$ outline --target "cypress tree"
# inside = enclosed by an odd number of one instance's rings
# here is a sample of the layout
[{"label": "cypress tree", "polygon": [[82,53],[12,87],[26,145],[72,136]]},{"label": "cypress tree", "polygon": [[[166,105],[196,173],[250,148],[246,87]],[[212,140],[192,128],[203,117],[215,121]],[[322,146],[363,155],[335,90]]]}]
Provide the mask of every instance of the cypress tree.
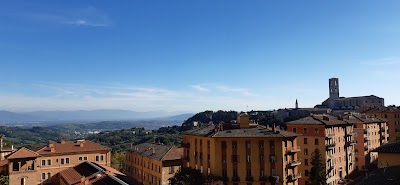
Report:
[{"label": "cypress tree", "polygon": [[310,172],[309,175],[309,185],[327,185],[327,183],[325,163],[326,162],[322,161],[322,156],[318,148],[316,149],[315,149],[312,155],[311,163],[312,167]]}]

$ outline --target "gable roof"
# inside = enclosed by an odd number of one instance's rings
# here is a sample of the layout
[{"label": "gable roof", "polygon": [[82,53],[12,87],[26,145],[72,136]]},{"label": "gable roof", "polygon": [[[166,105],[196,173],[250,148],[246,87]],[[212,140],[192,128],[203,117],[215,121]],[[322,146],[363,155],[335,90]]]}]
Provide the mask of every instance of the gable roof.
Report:
[{"label": "gable roof", "polygon": [[37,150],[37,153],[41,155],[53,155],[69,153],[82,153],[100,151],[111,151],[111,149],[102,145],[96,143],[88,140],[78,140],[76,141],[67,141],[55,142],[51,142],[47,145]]},{"label": "gable roof", "polygon": [[7,156],[6,155],[6,159],[11,159],[28,158],[33,158],[41,156],[38,153],[28,149],[24,147],[23,147],[21,148],[16,151],[12,153]]}]

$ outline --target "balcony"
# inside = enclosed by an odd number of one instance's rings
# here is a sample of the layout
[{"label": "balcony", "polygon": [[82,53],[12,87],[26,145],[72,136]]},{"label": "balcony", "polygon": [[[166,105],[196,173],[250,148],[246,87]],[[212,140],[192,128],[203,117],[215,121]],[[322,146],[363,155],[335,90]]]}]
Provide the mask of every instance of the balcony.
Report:
[{"label": "balcony", "polygon": [[371,140],[370,136],[365,136],[367,137],[364,137],[365,142],[366,141],[370,141]]},{"label": "balcony", "polygon": [[237,176],[233,176],[232,179],[233,182],[239,182],[240,180],[241,179]]},{"label": "balcony", "polygon": [[329,143],[331,144],[326,144],[326,148],[327,150],[331,150],[335,148],[335,143]]},{"label": "balcony", "polygon": [[288,166],[293,167],[295,167],[301,164],[301,159],[296,159],[298,160],[292,160],[288,162]]},{"label": "balcony", "polygon": [[302,151],[301,150],[300,146],[296,146],[298,147],[291,147],[289,148],[288,146],[287,150],[287,153],[294,153]]},{"label": "balcony", "polygon": [[355,132],[348,132],[347,131],[346,136],[351,136],[355,135]]},{"label": "balcony", "polygon": [[334,157],[334,155],[330,153],[328,153],[326,157],[327,157],[327,161],[329,161],[333,159]]},{"label": "balcony", "polygon": [[250,182],[254,181],[254,178],[251,176],[247,176],[246,179],[246,181]]},{"label": "balcony", "polygon": [[364,129],[364,134],[366,134],[370,132],[371,131],[370,128],[366,128],[368,129]]},{"label": "balcony", "polygon": [[268,177],[266,176],[260,176],[259,179],[259,181],[267,181],[268,179]]},{"label": "balcony", "polygon": [[355,145],[356,143],[356,141],[352,140],[346,142],[347,146]]},{"label": "balcony", "polygon": [[388,130],[388,126],[384,126],[386,127],[381,127],[381,129],[379,130],[383,131],[387,131]]},{"label": "balcony", "polygon": [[326,133],[326,139],[332,139],[335,135],[335,133]]},{"label": "balcony", "polygon": [[384,137],[388,138],[389,136],[389,134],[384,134]]},{"label": "balcony", "polygon": [[300,177],[301,179],[301,173],[296,173],[298,174],[289,174],[287,177],[289,181],[295,181],[299,179]]},{"label": "balcony", "polygon": [[333,166],[330,166],[330,168],[329,166],[327,170],[329,174],[334,168]]}]

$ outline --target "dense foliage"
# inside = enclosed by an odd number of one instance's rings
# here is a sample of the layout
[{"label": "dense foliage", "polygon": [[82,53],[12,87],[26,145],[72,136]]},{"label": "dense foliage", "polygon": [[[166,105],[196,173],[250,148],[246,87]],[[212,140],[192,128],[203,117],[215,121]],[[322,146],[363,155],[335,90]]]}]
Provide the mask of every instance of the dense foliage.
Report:
[{"label": "dense foliage", "polygon": [[327,180],[325,170],[326,169],[325,166],[324,162],[322,160],[322,156],[318,148],[316,148],[313,153],[311,161],[312,168],[309,174],[309,184],[307,185],[325,185],[327,184],[326,181]]}]

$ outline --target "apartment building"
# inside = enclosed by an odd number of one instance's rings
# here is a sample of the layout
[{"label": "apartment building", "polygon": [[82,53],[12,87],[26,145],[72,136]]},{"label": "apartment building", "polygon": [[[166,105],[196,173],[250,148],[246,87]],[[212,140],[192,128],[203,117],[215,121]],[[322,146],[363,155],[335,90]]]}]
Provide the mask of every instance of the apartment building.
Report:
[{"label": "apartment building", "polygon": [[71,141],[51,142],[47,145],[36,150],[32,150],[25,148],[21,148],[6,156],[4,160],[0,162],[7,166],[5,173],[9,175],[10,185],[24,185],[47,184],[57,184],[59,180],[56,175],[61,171],[75,166],[86,161],[95,162],[101,165],[110,166],[111,156],[111,149],[109,148],[93,142],[84,140],[78,140],[76,141]]},{"label": "apartment building", "polygon": [[400,138],[400,108],[398,107],[393,106],[390,106],[386,107],[377,107],[370,109],[368,109],[361,112],[364,112],[368,115],[380,118],[387,120],[388,132],[389,136],[389,142],[394,141],[399,138]]},{"label": "apartment building", "polygon": [[217,125],[211,124],[202,128],[194,129],[183,133],[184,158],[183,159],[185,166],[200,170],[204,175],[211,174],[223,177],[225,182],[230,185],[261,185],[270,184],[281,185],[285,184],[296,185],[300,184],[298,181],[302,176],[297,167],[302,163],[297,154],[301,151],[297,144],[297,134],[273,128],[269,128],[259,125],[253,121],[251,122],[248,115],[244,113],[239,115],[237,120],[229,123],[221,123]]},{"label": "apartment building", "polygon": [[183,148],[172,147],[160,144],[144,143],[132,146],[129,150],[126,151],[125,169],[126,175],[143,185],[165,185],[169,184],[169,178],[173,177],[180,168],[182,163]]},{"label": "apartment building", "polygon": [[364,114],[354,113],[350,113],[352,114],[345,115],[344,118],[345,121],[354,125],[354,129],[356,142],[355,149],[354,148],[355,153],[356,169],[362,169],[368,167],[371,163],[376,162],[378,157],[378,153],[372,152],[371,151],[388,142],[388,128],[386,124],[386,120],[381,118],[377,118]]},{"label": "apartment building", "polygon": [[311,170],[312,153],[318,148],[322,155],[322,161],[326,162],[325,167],[326,165],[327,183],[330,185],[336,185],[343,179],[353,171],[355,166],[354,149],[355,142],[354,137],[353,125],[343,120],[330,115],[323,114],[319,115],[314,115],[287,123],[288,131],[291,131],[300,134],[298,138],[298,145],[302,148],[302,152],[298,153],[298,157],[304,159],[298,170],[304,174],[304,178],[300,179],[299,184],[306,184],[309,177],[309,173]]}]

